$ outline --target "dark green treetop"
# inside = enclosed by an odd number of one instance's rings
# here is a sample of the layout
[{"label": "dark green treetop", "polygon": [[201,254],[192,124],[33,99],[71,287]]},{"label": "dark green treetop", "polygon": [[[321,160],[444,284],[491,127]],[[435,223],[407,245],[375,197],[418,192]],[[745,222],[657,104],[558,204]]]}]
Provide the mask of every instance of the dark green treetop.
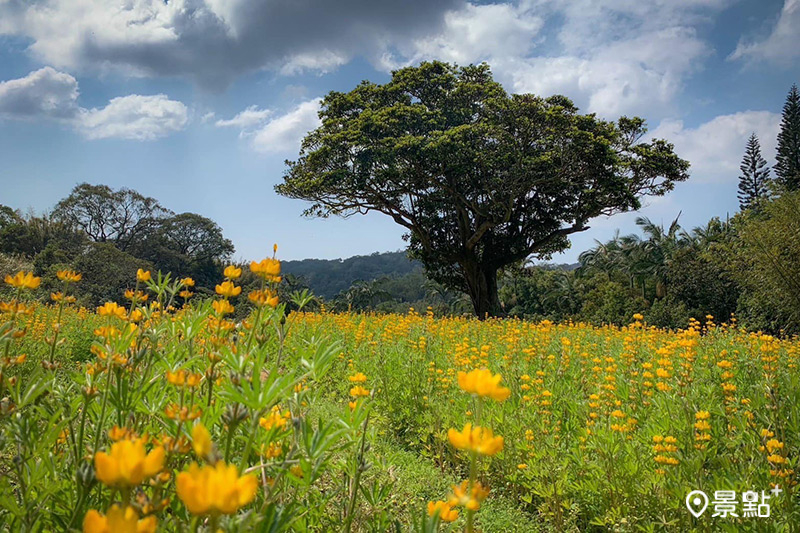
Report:
[{"label": "dark green treetop", "polygon": [[754,132],[748,140],[744,157],[740,166],[741,174],[739,178],[738,195],[741,211],[757,206],[760,201],[769,197],[770,191],[769,169],[766,161],[761,154],[760,143]]},{"label": "dark green treetop", "polygon": [[777,140],[777,149],[775,171],[778,183],[789,191],[800,190],[800,94],[797,85],[793,85],[789,92],[783,109],[781,127]]}]

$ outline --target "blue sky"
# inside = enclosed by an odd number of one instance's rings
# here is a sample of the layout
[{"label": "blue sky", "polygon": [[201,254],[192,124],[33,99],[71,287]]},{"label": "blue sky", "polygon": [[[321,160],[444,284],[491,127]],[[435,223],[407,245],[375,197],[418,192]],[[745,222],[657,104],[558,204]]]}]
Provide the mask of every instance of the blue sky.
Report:
[{"label": "blue sky", "polygon": [[[284,172],[284,160],[295,158],[301,137],[316,125],[317,99],[331,90],[349,90],[362,80],[387,81],[392,69],[434,58],[463,64],[487,61],[508,91],[568,95],[583,109],[609,119],[635,114],[647,119],[651,134],[674,142],[678,154],[692,162],[692,178],[666,197],[648,200],[640,213],[667,224],[679,213],[685,228],[737,211],[736,182],[747,136],[758,133],[766,158],[772,163],[782,104],[791,84],[800,82],[800,0],[525,0],[503,3],[473,3],[456,0],[392,2],[361,0],[291,2],[238,0],[125,0],[0,0],[0,203],[37,212],[48,210],[80,181],[135,188],[176,212],[194,211],[217,221],[236,246],[236,257],[250,260],[266,255],[276,241],[283,259],[344,257],[403,248],[402,230],[382,215],[320,220],[301,218],[304,202],[278,197],[272,190]],[[634,230],[635,213],[593,220],[591,229],[572,238],[573,247],[553,260],[571,262],[596,239],[608,239],[618,227],[624,234]]]}]

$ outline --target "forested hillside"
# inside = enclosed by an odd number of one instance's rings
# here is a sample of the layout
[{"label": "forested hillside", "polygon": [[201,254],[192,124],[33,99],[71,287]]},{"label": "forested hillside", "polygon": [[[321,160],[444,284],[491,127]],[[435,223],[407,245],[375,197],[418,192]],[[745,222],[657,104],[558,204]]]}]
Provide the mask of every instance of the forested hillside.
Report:
[{"label": "forested hillside", "polygon": [[308,259],[293,261],[283,261],[282,266],[284,272],[302,279],[315,295],[329,299],[346,290],[356,281],[370,281],[384,277],[395,277],[422,271],[422,266],[420,262],[409,260],[405,252],[374,253],[366,256],[356,256],[345,259],[324,260],[320,259]]}]

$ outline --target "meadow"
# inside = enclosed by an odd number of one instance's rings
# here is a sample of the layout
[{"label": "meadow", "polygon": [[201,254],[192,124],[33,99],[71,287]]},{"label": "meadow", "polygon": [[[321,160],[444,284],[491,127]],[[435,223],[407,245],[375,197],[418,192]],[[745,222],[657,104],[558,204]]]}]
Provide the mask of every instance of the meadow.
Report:
[{"label": "meadow", "polygon": [[[0,529],[14,531],[272,531],[786,531],[800,523],[796,491],[800,427],[800,382],[797,371],[800,343],[738,328],[735,318],[699,317],[677,332],[651,327],[635,314],[627,327],[437,316],[426,310],[384,315],[305,311],[313,297],[305,292],[279,302],[280,262],[273,257],[250,265],[262,288],[245,295],[237,284],[243,270],[229,266],[212,299],[192,295],[193,280],[139,271],[123,306],[110,302],[96,309],[75,308],[72,295],[80,288],[80,273],[59,271],[62,285],[47,304],[34,301],[41,291],[39,278],[23,273],[7,277],[0,321]],[[783,492],[770,498],[770,517],[692,517],[683,503],[689,491],[768,491],[777,485]],[[236,306],[254,306],[244,320],[231,319]]]}]

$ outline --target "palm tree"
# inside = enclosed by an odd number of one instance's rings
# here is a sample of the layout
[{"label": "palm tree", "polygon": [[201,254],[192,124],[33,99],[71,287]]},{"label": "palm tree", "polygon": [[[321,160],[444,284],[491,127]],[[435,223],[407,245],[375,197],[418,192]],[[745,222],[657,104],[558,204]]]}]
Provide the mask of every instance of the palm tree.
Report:
[{"label": "palm tree", "polygon": [[685,238],[689,239],[692,244],[705,248],[714,243],[722,241],[730,235],[732,230],[732,226],[729,220],[722,221],[719,217],[714,217],[704,226],[695,227],[690,234],[684,233]]},{"label": "palm tree", "polygon": [[612,273],[619,269],[620,255],[620,243],[619,230],[616,230],[615,235],[612,239],[605,243],[595,240],[596,246],[580,254],[578,259],[581,266],[578,268],[583,272],[590,272],[594,270],[605,273],[610,282]]},{"label": "palm tree", "polygon": [[545,295],[544,302],[548,307],[557,309],[564,316],[575,315],[580,309],[582,302],[581,295],[583,291],[579,280],[573,273],[559,269],[556,274],[554,287]]},{"label": "palm tree", "polygon": [[654,278],[656,289],[656,298],[662,298],[666,296],[667,288],[667,272],[676,251],[685,245],[685,239],[683,239],[679,222],[680,212],[665,231],[664,226],[655,224],[648,217],[638,217],[635,222],[642,230],[646,238],[641,244],[643,250],[644,270],[648,276]]}]

